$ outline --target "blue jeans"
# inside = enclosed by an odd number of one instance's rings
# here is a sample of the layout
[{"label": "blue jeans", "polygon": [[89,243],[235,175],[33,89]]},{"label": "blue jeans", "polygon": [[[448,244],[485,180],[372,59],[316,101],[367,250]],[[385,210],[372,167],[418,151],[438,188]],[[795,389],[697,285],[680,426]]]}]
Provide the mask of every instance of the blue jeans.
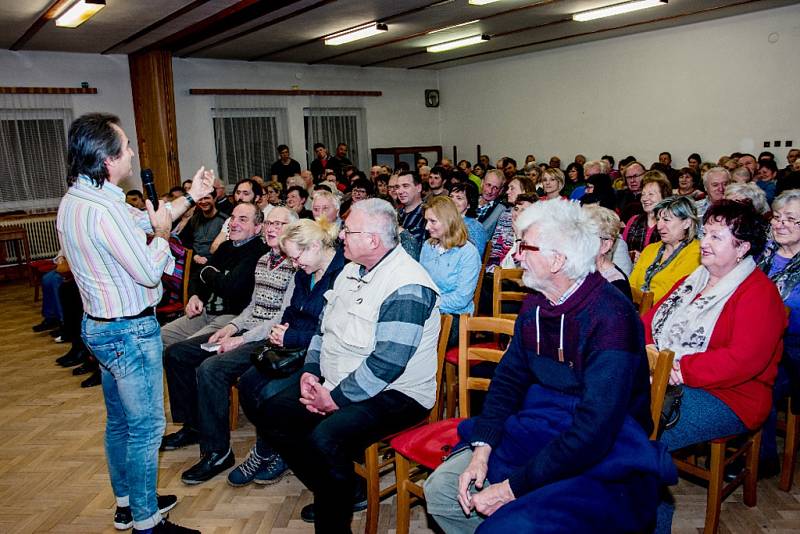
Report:
[{"label": "blue jeans", "polygon": [[63,313],[61,303],[59,296],[59,289],[64,281],[64,277],[56,271],[51,271],[44,274],[41,281],[42,289],[42,314],[45,319],[50,319],[63,321]]},{"label": "blue jeans", "polygon": [[94,321],[85,316],[82,325],[82,337],[86,345],[99,362],[102,370],[102,383],[107,413],[105,445],[112,488],[119,504],[129,500],[135,528],[143,530],[154,527],[161,519],[157,503],[156,488],[158,469],[158,450],[165,427],[163,395],[162,343],[159,324],[154,316],[107,322]]}]

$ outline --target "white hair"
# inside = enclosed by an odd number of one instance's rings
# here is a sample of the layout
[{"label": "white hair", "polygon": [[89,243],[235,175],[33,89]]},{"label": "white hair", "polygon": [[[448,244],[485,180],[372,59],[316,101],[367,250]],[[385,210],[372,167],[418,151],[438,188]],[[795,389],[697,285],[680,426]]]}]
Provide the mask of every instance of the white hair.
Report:
[{"label": "white hair", "polygon": [[597,223],[581,208],[580,203],[554,199],[548,201],[538,202],[525,209],[519,216],[515,224],[521,236],[529,227],[536,225],[539,237],[538,245],[544,252],[557,253],[565,257],[563,272],[569,279],[576,280],[596,270],[596,258],[600,249],[600,231]]},{"label": "white hair", "polygon": [[736,200],[740,197],[747,198],[752,202],[753,206],[759,213],[763,215],[770,211],[770,209],[765,192],[753,182],[743,183],[732,182],[725,187],[725,198]]},{"label": "white hair", "polygon": [[353,204],[350,209],[351,213],[355,211],[360,211],[374,220],[375,225],[374,230],[375,234],[379,236],[384,246],[390,249],[395,247],[399,242],[397,213],[393,207],[385,200],[378,198],[369,198]]},{"label": "white hair", "polygon": [[325,198],[329,199],[337,211],[339,211],[341,204],[339,197],[335,195],[329,190],[315,190],[312,195],[312,204],[314,199],[319,198]]},{"label": "white hair", "polygon": [[707,170],[702,179],[705,188],[708,189],[708,184],[711,178],[711,175],[723,175],[726,179],[726,183],[731,183],[731,177],[730,172],[725,168],[720,166],[716,166]]}]

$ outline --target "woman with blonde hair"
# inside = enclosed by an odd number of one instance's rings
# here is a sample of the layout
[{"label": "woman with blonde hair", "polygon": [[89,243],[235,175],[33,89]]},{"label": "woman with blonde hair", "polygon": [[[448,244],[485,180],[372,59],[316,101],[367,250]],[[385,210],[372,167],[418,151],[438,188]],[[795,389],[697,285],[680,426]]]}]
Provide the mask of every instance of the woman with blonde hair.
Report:
[{"label": "woman with blonde hair", "polygon": [[548,167],[542,173],[539,186],[540,185],[543,192],[539,200],[548,200],[562,198],[566,198],[561,193],[565,185],[565,177],[563,172],[559,169]]},{"label": "woman with blonde hair", "polygon": [[613,255],[615,246],[620,233],[620,220],[618,215],[613,211],[598,204],[589,204],[582,207],[593,221],[597,224],[600,231],[600,248],[596,260],[597,271],[609,282],[616,287],[631,300],[632,298],[631,290],[627,275],[623,270],[613,262]]},{"label": "woman with blonde hair", "polygon": [[[426,220],[426,230],[431,237],[422,245],[419,262],[427,271],[440,290],[440,306],[441,312],[455,315],[474,312],[473,298],[481,265],[481,257],[474,245],[469,241],[467,228],[453,200],[445,196],[438,196],[428,200],[424,206],[424,216]],[[451,342],[457,341],[457,328],[453,328],[450,337]]]}]

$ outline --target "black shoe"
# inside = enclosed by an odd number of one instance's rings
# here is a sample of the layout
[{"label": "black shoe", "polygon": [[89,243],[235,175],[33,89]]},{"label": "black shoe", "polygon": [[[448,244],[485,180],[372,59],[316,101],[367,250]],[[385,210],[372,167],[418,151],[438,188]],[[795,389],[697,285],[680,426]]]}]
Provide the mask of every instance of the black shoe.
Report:
[{"label": "black shoe", "polygon": [[78,376],[93,372],[98,369],[98,365],[95,361],[85,360],[80,366],[73,369],[71,373],[75,376]]},{"label": "black shoe", "polygon": [[62,338],[66,339],[66,335],[64,331],[62,326],[59,325],[59,326],[49,332],[49,335],[54,338],[62,337]]},{"label": "black shoe", "polygon": [[48,331],[59,328],[61,325],[60,321],[53,319],[49,319],[45,318],[42,322],[32,327],[33,332],[41,332]]},{"label": "black shoe", "polygon": [[190,468],[182,473],[181,479],[183,483],[190,485],[195,485],[207,481],[221,473],[235,464],[235,458],[231,448],[227,452],[223,453],[214,452],[203,455],[200,461]]},{"label": "black shoe", "polygon": [[[114,527],[118,530],[126,530],[132,528],[133,524],[133,519],[130,507],[123,507],[117,506],[114,517]],[[165,514],[177,505],[178,500],[175,495],[157,495],[157,501],[160,513]]]},{"label": "black shoe", "polygon": [[[314,504],[312,503],[302,508],[300,516],[302,520],[308,523],[315,523],[315,515]],[[354,502],[352,511],[355,513],[367,509],[367,501],[364,496],[363,500],[361,500]],[[362,499],[361,497],[355,497],[358,499]]]},{"label": "black shoe", "polygon": [[81,382],[80,387],[83,388],[87,388],[97,386],[102,383],[102,378],[101,370],[97,369],[86,379]]},{"label": "black shoe", "polygon": [[68,353],[56,359],[56,363],[60,366],[65,367],[73,367],[81,364],[87,361],[88,353],[82,348],[76,349],[74,346]]},{"label": "black shoe", "polygon": [[188,427],[184,426],[177,432],[164,436],[161,443],[160,450],[165,451],[170,450],[174,450],[191,445],[199,443],[199,436],[198,432]]},{"label": "black shoe", "polygon": [[[172,523],[165,519],[163,519],[160,523],[154,526],[151,530],[152,534],[202,534],[199,530],[192,529]],[[133,533],[142,532],[134,528]]]}]

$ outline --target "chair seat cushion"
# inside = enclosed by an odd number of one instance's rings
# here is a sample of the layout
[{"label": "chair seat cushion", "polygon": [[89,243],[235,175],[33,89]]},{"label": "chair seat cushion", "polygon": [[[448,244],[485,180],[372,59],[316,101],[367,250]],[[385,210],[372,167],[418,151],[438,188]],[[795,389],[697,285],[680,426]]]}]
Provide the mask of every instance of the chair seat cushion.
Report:
[{"label": "chair seat cushion", "polygon": [[45,259],[41,260],[35,260],[30,262],[29,265],[32,269],[38,272],[43,274],[56,269],[56,264],[50,259]]},{"label": "chair seat cushion", "polygon": [[183,302],[175,302],[171,303],[161,306],[157,307],[156,312],[160,314],[170,314],[180,312],[183,310]]},{"label": "chair seat cushion", "polygon": [[458,425],[464,419],[460,418],[452,418],[411,429],[401,433],[393,438],[390,443],[391,447],[398,453],[411,460],[430,469],[434,469],[443,462],[452,449],[459,441],[457,429]]},{"label": "chair seat cushion", "polygon": [[[456,346],[446,350],[445,361],[454,365],[458,365],[458,361],[459,347]],[[471,348],[480,348],[499,349],[503,348],[495,341],[490,342],[478,343],[470,345]],[[476,365],[480,361],[470,361],[470,366]]]}]

